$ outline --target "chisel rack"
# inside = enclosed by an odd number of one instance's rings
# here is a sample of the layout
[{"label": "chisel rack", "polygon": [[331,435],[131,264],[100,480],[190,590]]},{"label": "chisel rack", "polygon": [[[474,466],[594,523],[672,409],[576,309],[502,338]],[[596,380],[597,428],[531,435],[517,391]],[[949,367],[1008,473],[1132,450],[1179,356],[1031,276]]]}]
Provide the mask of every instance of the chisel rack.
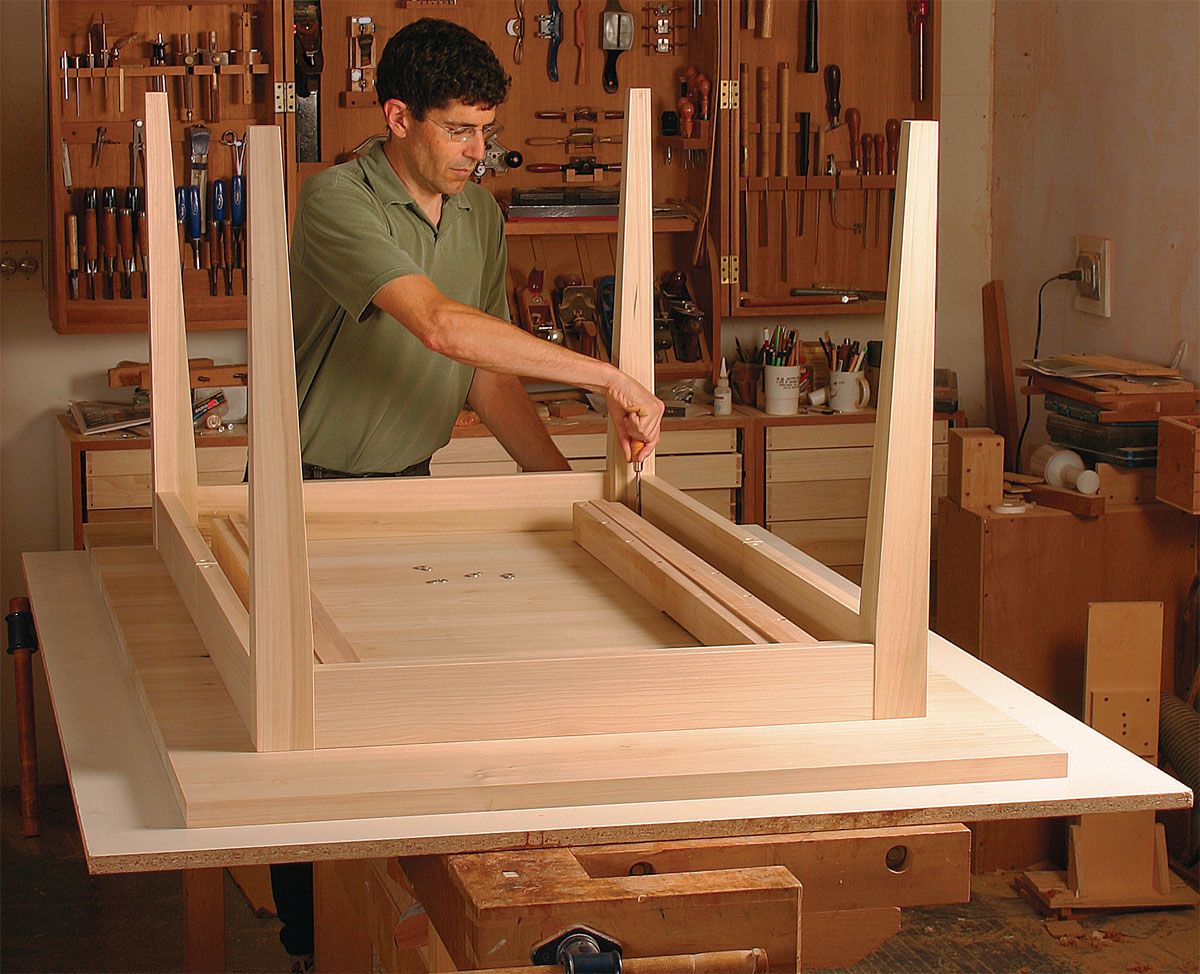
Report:
[{"label": "chisel rack", "polygon": [[[894,176],[888,176],[887,121],[937,117],[938,7],[929,8],[913,34],[909,0],[636,0],[614,5],[605,0],[526,1],[316,0],[209,0],[175,7],[139,2],[48,0],[48,88],[51,119],[52,321],[59,332],[141,331],[147,325],[135,231],[128,234],[135,266],[129,298],[121,298],[121,234],[126,186],[145,186],[130,157],[143,92],[165,83],[171,105],[181,187],[191,182],[189,128],[208,127],[206,219],[215,180],[231,188],[235,154],[220,141],[227,129],[239,137],[249,123],[274,122],[284,128],[285,186],[289,216],[306,177],[351,157],[383,129],[373,85],[375,66],[389,37],[406,23],[427,15],[463,23],[489,42],[514,81],[480,179],[505,204],[514,189],[617,187],[624,92],[633,85],[652,89],[654,119],[654,267],[658,278],[682,271],[704,318],[701,358],[658,362],[656,379],[712,376],[719,367],[721,316],[880,313],[888,269]],[[578,279],[590,287],[615,270],[616,219],[604,216],[588,219],[524,219],[508,224],[510,308],[535,267],[550,281]],[[209,272],[208,225],[202,227],[199,271],[190,245],[180,244],[189,328],[244,328],[246,308],[240,268],[231,268],[231,295],[218,268],[215,297]],[[104,193],[115,187],[115,218],[116,298],[106,298]],[[97,299],[88,299],[86,192],[97,189]],[[840,71],[838,127],[829,130],[827,69]],[[806,22],[813,5],[819,14],[814,72],[806,72]],[[70,296],[68,232],[79,239],[79,300]],[[924,98],[913,91],[918,37],[924,39]],[[613,35],[626,51],[606,51],[601,44],[605,22],[626,26]],[[862,128],[853,154],[849,143],[851,108]],[[185,86],[194,87],[192,121],[184,112]],[[614,62],[618,87],[604,83],[607,61]],[[101,63],[98,31],[102,23],[108,68]],[[690,106],[679,98],[686,81],[695,93]],[[158,65],[157,34],[163,35],[165,64]],[[869,161],[863,153],[861,134],[872,135]],[[218,234],[213,253],[219,266],[224,253]],[[216,119],[208,97],[216,81]],[[228,263],[239,253],[230,239]]]},{"label": "chisel rack", "polygon": [[[735,316],[881,313],[888,275],[900,119],[937,119],[939,9],[924,0],[747,0],[731,6],[727,71],[739,98],[725,131],[719,165],[721,193],[727,214],[720,236],[724,313]],[[809,41],[816,20],[815,45]]]},{"label": "chisel rack", "polygon": [[[140,233],[145,205],[144,94],[165,88],[171,103],[172,138],[177,148],[176,187],[195,185],[200,207],[197,246],[183,242],[188,220],[180,228],[184,297],[191,327],[201,329],[246,327],[244,229],[235,233],[232,192],[237,166],[234,147],[221,142],[225,133],[241,141],[249,125],[276,122],[277,93],[282,87],[282,5],[266,0],[169,5],[138,2],[87,2],[47,0],[48,105],[50,114],[51,320],[61,333],[142,331],[148,322],[146,239]],[[225,227],[213,220],[213,192],[225,190]],[[207,153],[190,156],[190,148],[202,149],[207,130]],[[94,255],[96,275],[88,274],[90,255]]]}]

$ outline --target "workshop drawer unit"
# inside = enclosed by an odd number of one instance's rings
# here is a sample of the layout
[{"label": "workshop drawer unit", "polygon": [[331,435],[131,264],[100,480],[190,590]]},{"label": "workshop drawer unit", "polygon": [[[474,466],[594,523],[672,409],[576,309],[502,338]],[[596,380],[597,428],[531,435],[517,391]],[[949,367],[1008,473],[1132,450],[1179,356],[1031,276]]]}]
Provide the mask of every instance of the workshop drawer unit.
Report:
[{"label": "workshop drawer unit", "polygon": [[[861,580],[871,479],[871,468],[875,427],[874,421],[839,422],[835,420],[819,425],[769,425],[765,432],[765,474],[766,526],[775,534],[857,583]],[[931,512],[931,547],[936,534],[937,499],[946,493],[948,421],[938,419],[934,424]]]},{"label": "workshop drawer unit", "polygon": [[[151,535],[151,459],[150,440],[132,432],[120,431],[85,436],[79,433],[66,415],[57,417],[57,441],[59,540],[61,548],[82,548],[93,543],[149,544]],[[198,482],[206,486],[242,483],[247,465],[247,441],[244,425],[225,433],[206,431],[196,437]]]},{"label": "workshop drawer unit", "polygon": [[[738,428],[664,430],[656,455],[656,474],[723,516],[733,520],[737,519],[739,492],[743,484],[743,456],[740,449]],[[521,470],[495,438],[479,436],[456,438],[434,455],[430,474],[445,477],[517,474]],[[554,442],[576,471],[603,471],[605,462],[606,434],[598,432],[553,434]]]}]

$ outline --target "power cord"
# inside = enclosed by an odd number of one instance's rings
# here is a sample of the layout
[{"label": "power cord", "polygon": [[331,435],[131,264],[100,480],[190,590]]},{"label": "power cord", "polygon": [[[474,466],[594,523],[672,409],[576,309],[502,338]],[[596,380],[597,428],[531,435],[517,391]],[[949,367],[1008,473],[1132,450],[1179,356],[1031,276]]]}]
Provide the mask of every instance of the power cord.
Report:
[{"label": "power cord", "polygon": [[[1079,281],[1083,279],[1083,271],[1079,268],[1053,276],[1044,282],[1038,290],[1038,312],[1033,357],[1034,361],[1039,357],[1040,345],[1043,323],[1043,308],[1042,299],[1045,288],[1051,283],[1062,280]],[[1019,436],[1015,455],[1016,461],[1019,467],[1022,446],[1031,418],[1032,396],[1026,396],[1026,416]]]}]

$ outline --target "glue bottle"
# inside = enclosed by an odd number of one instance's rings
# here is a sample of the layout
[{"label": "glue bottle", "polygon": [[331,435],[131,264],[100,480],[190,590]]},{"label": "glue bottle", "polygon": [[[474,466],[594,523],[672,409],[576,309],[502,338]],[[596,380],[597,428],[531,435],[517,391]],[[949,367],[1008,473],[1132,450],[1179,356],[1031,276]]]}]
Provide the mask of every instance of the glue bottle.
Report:
[{"label": "glue bottle", "polygon": [[732,395],[725,360],[723,357],[719,377],[714,389],[713,398],[713,416],[727,416],[731,414],[732,404]]}]

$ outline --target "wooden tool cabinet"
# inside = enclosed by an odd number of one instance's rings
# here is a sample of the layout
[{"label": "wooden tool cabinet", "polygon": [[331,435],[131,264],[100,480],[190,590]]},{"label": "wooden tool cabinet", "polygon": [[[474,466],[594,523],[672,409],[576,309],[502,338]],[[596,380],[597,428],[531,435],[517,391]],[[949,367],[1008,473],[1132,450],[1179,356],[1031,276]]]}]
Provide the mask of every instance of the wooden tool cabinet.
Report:
[{"label": "wooden tool cabinet", "polygon": [[[618,58],[619,91],[607,94],[601,83],[604,54],[597,39],[604,0],[566,2],[557,83],[547,77],[548,42],[537,36],[538,17],[550,9],[544,0],[524,4],[525,29],[520,64],[505,26],[517,9],[499,0],[460,0],[456,3],[321,0],[322,53],[319,138],[300,136],[312,101],[301,96],[291,0],[209,0],[171,7],[148,2],[48,0],[48,94],[51,140],[51,319],[60,333],[142,331],[148,314],[136,282],[133,299],[70,300],[65,269],[66,217],[81,210],[84,188],[117,186],[119,203],[130,180],[130,141],[144,92],[163,74],[171,101],[178,186],[186,182],[182,148],[187,126],[202,123],[211,130],[208,181],[232,176],[233,155],[219,140],[227,129],[242,137],[249,123],[276,123],[284,129],[286,201],[290,211],[307,176],[353,156],[354,150],[383,128],[374,92],[350,90],[351,18],[372,17],[376,57],[394,30],[419,17],[436,16],[464,23],[489,42],[514,81],[508,101],[499,109],[500,145],[524,154],[522,167],[485,174],[482,184],[505,202],[514,187],[567,186],[567,175],[530,174],[523,166],[538,162],[567,163],[572,155],[594,155],[600,163],[620,162],[620,145],[602,142],[587,150],[525,145],[526,138],[565,137],[576,124],[591,126],[597,139],[620,135],[622,123],[602,113],[621,110],[629,86],[651,87],[655,122],[654,202],[683,212],[655,220],[653,260],[657,275],[681,269],[706,316],[703,360],[660,362],[656,379],[716,376],[724,315],[880,313],[882,301],[787,303],[790,287],[815,285],[880,290],[887,284],[890,209],[896,178],[851,171],[846,125],[826,131],[824,69],[831,62],[842,69],[841,104],[861,110],[864,132],[882,132],[887,118],[936,118],[939,20],[937,4],[926,26],[926,99],[918,103],[912,96],[912,47],[903,0],[823,0],[820,6],[819,71],[803,73],[803,2],[704,0],[695,25],[689,24],[690,4],[670,3],[671,51],[656,54],[647,47],[652,4],[628,2],[635,26],[634,47]],[[569,275],[590,283],[615,270],[616,220],[515,221],[508,225],[510,300],[535,267],[544,270],[548,288]],[[214,29],[221,50],[255,48],[256,62],[218,66],[219,121],[210,120],[206,91],[215,69],[203,63],[190,69],[197,89],[193,122],[185,122],[180,105],[186,66],[173,64],[180,34],[190,31],[194,48]],[[183,278],[189,328],[244,328],[247,309],[239,273],[234,273],[234,295],[209,295],[208,269],[194,270],[188,253]],[[676,108],[680,77],[690,64],[711,79],[709,120],[697,120],[691,138],[662,136],[659,115]],[[88,28],[103,16],[110,45],[132,33],[115,67],[108,68],[109,99],[103,95],[104,68],[61,70],[60,56],[86,54]],[[799,112],[809,112],[811,130],[822,129],[820,156],[833,155],[840,175],[803,174],[797,169]],[[772,112],[765,136],[758,123],[758,92],[738,88],[743,63],[754,80],[760,67],[768,70]],[[597,122],[537,120],[535,111],[573,111],[584,105],[599,110]],[[778,67],[790,65],[789,110],[780,132]],[[830,205],[836,196],[840,223],[853,224],[867,207],[871,223],[866,234],[836,227]],[[168,65],[150,67],[151,42],[160,31],[168,43]],[[583,72],[574,42],[577,9],[586,37]],[[65,139],[74,189],[66,189],[61,147]],[[98,168],[91,160],[101,126],[106,140]],[[619,172],[598,173],[599,186],[617,187]],[[741,175],[743,115],[750,168]],[[763,36],[765,7],[773,10],[773,36]],[[756,169],[764,136],[768,172]],[[805,232],[797,237],[799,208],[805,211]]]}]

